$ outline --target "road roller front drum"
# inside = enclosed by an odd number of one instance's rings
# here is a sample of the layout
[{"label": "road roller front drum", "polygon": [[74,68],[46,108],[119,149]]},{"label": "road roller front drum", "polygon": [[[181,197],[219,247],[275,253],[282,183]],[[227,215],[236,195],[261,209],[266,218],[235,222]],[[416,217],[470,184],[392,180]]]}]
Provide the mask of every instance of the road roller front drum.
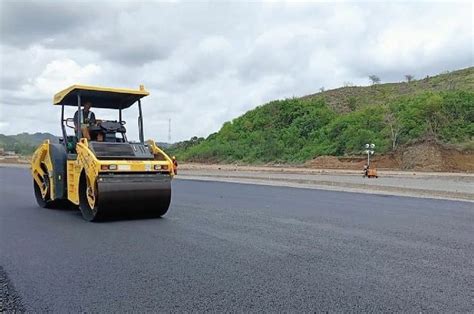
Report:
[{"label": "road roller front drum", "polygon": [[171,179],[169,175],[157,174],[131,174],[99,175],[95,182],[89,182],[85,174],[82,174],[80,182],[79,192],[80,209],[84,218],[89,221],[94,221],[106,219],[119,215],[125,215],[153,217],[161,217],[166,213],[169,207],[171,199]]}]

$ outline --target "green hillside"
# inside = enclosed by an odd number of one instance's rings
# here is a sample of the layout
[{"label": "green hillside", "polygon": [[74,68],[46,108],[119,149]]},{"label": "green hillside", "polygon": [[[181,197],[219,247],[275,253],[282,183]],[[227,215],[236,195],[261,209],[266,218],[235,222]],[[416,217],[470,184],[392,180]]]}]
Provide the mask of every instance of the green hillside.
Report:
[{"label": "green hillside", "polygon": [[337,112],[344,113],[349,112],[366,105],[385,104],[402,96],[413,96],[428,92],[453,91],[457,90],[468,91],[474,91],[474,67],[464,69],[445,73],[436,76],[428,77],[418,80],[414,80],[410,82],[378,84],[364,87],[343,87],[303,97],[303,99],[323,99],[333,109]]},{"label": "green hillside", "polygon": [[410,82],[381,84],[365,87],[344,87],[303,97],[274,101],[258,107],[231,121],[225,123],[219,132],[212,134],[206,139],[195,137],[188,141],[177,143],[168,150],[182,160],[206,162],[241,162],[250,163],[279,162],[300,163],[321,155],[333,155],[338,156],[354,154],[360,154],[364,144],[368,142],[376,143],[378,153],[384,153],[395,150],[400,146],[429,139],[444,143],[455,144],[460,147],[472,148],[474,141],[474,67]]},{"label": "green hillside", "polygon": [[44,140],[49,139],[54,142],[58,142],[58,137],[55,136],[49,133],[35,133],[33,134],[25,133],[14,135],[6,135],[0,134],[0,147],[7,151],[15,151],[17,154],[26,155],[32,154],[38,145],[44,141]]}]

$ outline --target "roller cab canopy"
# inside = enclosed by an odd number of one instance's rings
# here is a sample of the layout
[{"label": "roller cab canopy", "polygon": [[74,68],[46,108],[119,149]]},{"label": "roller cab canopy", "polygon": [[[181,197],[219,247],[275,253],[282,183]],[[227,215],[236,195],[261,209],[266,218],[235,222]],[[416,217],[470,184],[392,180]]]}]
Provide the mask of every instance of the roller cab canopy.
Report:
[{"label": "roller cab canopy", "polygon": [[53,105],[78,106],[78,95],[80,95],[81,101],[81,105],[88,101],[92,103],[93,108],[124,109],[129,107],[137,101],[150,93],[144,89],[143,85],[140,85],[140,88],[136,90],[132,89],[115,88],[81,85],[73,85],[54,95],[53,101]]}]

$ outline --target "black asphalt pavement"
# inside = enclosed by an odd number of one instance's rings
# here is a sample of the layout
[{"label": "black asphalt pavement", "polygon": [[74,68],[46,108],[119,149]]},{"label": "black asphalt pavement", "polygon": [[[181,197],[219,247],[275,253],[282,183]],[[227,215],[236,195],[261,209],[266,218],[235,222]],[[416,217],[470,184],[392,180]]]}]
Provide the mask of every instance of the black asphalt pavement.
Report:
[{"label": "black asphalt pavement", "polygon": [[474,203],[265,186],[179,180],[173,181],[173,196],[170,211],[163,219],[116,220],[99,223],[85,222],[77,210],[52,210],[37,207],[33,194],[31,178],[26,169],[0,168],[0,264],[24,309],[37,312],[172,311],[343,311],[474,312]]}]

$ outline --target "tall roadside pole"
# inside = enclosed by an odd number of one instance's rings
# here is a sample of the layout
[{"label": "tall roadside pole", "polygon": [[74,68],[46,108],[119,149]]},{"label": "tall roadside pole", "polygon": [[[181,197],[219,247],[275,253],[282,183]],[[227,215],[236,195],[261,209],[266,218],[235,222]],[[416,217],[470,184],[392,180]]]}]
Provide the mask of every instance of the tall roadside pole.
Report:
[{"label": "tall roadside pole", "polygon": [[168,121],[168,143],[172,144],[171,143],[171,118],[169,118]]}]

